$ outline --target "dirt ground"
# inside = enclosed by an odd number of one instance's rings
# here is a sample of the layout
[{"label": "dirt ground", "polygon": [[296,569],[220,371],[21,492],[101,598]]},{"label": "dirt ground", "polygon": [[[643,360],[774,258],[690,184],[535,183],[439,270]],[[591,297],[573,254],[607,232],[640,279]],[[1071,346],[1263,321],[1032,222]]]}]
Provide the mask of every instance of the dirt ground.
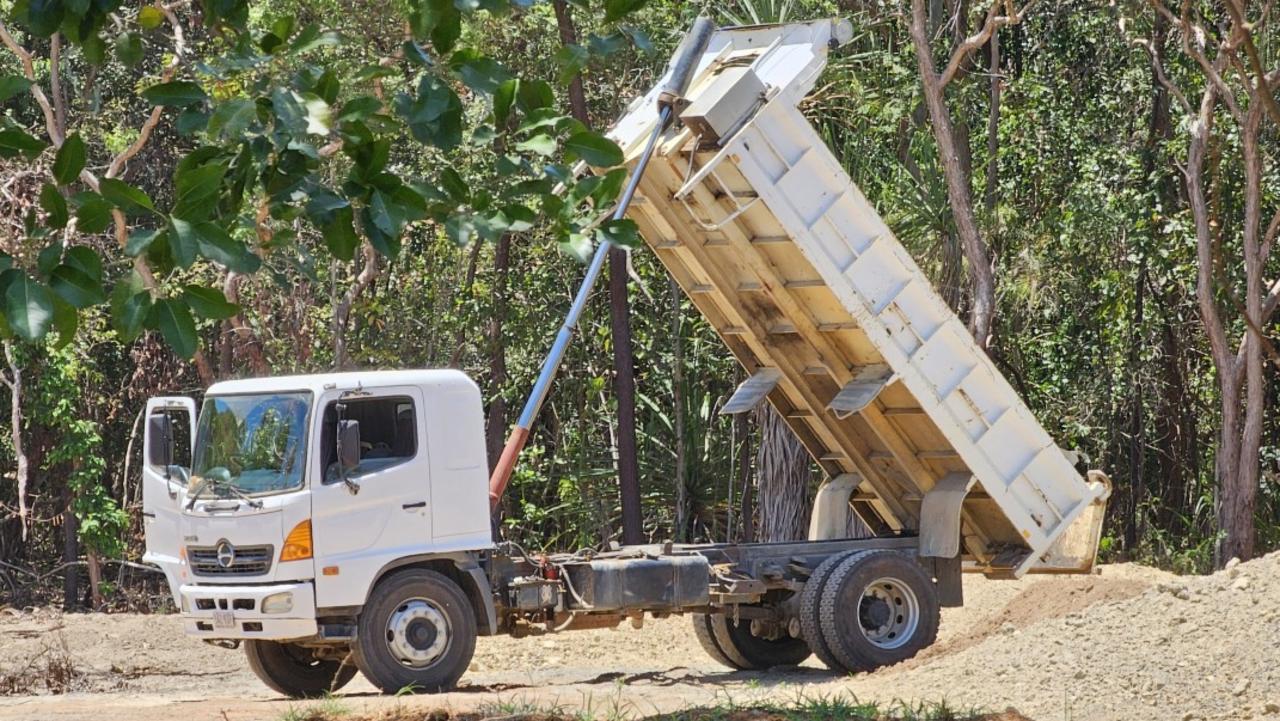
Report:
[{"label": "dirt ground", "polygon": [[[1036,721],[1112,721],[1280,718],[1280,553],[1206,577],[1180,578],[1138,566],[1115,564],[1090,577],[1033,577],[1014,582],[965,577],[966,607],[945,610],[938,644],[909,662],[868,674],[841,678],[810,659],[802,667],[731,673],[710,660],[696,643],[686,618],[647,622],[643,628],[577,632],[531,639],[483,638],[460,691],[435,697],[381,697],[360,677],[341,692],[343,705],[354,712],[371,714],[399,706],[466,711],[495,705],[554,707],[605,717],[640,716],[693,706],[849,695],[885,703],[945,702],[955,708],[1001,710],[1012,706]],[[25,674],[66,692],[0,696],[0,719],[43,721],[275,720],[301,704],[276,697],[250,673],[241,654],[184,638],[174,617],[0,611],[0,694],[7,693],[4,679]]]}]

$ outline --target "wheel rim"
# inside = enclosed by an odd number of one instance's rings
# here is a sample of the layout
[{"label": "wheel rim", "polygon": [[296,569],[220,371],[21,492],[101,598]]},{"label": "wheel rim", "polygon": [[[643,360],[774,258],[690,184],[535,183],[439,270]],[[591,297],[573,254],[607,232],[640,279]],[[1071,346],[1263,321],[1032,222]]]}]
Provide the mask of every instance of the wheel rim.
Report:
[{"label": "wheel rim", "polygon": [[417,669],[428,667],[438,661],[448,650],[452,636],[448,617],[440,606],[432,600],[418,597],[407,600],[394,610],[388,619],[386,627],[386,637],[388,648],[395,659],[404,666]]},{"label": "wheel rim", "polygon": [[865,639],[874,646],[884,649],[896,649],[908,643],[914,635],[920,623],[919,604],[915,594],[907,584],[895,578],[883,577],[872,582],[865,587],[860,600],[858,612],[859,627]]}]

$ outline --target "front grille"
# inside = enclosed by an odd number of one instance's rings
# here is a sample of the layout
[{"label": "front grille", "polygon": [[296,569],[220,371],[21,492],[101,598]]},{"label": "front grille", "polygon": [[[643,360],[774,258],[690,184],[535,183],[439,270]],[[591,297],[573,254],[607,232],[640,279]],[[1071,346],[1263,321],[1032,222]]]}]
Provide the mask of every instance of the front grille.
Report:
[{"label": "front grille", "polygon": [[270,569],[273,557],[273,547],[268,545],[234,547],[234,557],[229,565],[219,564],[219,547],[187,547],[188,561],[194,573],[201,576],[250,576],[266,574]]}]

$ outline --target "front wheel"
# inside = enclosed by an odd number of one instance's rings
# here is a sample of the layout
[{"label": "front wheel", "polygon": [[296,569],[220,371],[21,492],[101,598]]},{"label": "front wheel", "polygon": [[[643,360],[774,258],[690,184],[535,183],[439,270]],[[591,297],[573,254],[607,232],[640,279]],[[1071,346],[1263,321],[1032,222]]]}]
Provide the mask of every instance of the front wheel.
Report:
[{"label": "front wheel", "polygon": [[440,573],[425,569],[407,569],[392,574],[378,583],[359,617],[354,657],[357,665],[370,682],[388,694],[406,690],[418,693],[434,693],[453,689],[469,665],[475,649],[477,626],[473,610],[465,594],[452,580]]},{"label": "front wheel", "polygon": [[346,685],[354,676],[357,668],[349,662],[317,658],[312,649],[295,644],[263,640],[246,640],[244,646],[250,668],[268,687],[282,694],[297,698],[314,698],[336,691]]}]

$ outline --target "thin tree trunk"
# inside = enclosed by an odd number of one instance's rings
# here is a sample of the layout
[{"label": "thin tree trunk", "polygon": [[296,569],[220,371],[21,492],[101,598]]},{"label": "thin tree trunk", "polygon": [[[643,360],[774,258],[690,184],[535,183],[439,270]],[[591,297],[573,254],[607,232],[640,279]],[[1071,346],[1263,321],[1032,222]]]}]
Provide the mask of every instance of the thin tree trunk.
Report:
[{"label": "thin tree trunk", "polygon": [[999,131],[1000,108],[1002,87],[1002,78],[1000,74],[1000,58],[999,31],[990,36],[990,93],[987,138],[987,162],[985,188],[985,206],[988,213],[994,211],[997,202]]},{"label": "thin tree trunk", "polygon": [[78,534],[78,522],[73,510],[73,497],[69,487],[64,486],[61,493],[61,498],[63,506],[62,519],[63,529],[63,544],[62,563],[67,564],[64,570],[63,597],[63,611],[73,611],[79,604],[79,582],[78,567],[74,564],[78,559],[79,551]]},{"label": "thin tree trunk", "polygon": [[3,351],[8,367],[8,376],[0,379],[9,390],[11,398],[10,419],[10,436],[15,459],[15,475],[21,532],[21,537],[25,541],[27,537],[27,519],[28,515],[27,496],[27,489],[29,478],[29,460],[25,450],[22,434],[23,421],[22,402],[22,370],[14,358],[11,341],[5,340],[3,344]]},{"label": "thin tree trunk", "polygon": [[363,267],[334,309],[333,329],[334,337],[334,367],[338,370],[345,369],[349,363],[349,353],[346,335],[350,325],[351,312],[356,301],[360,296],[376,279],[380,270],[380,259],[375,249],[366,241],[362,246]]},{"label": "thin tree trunk", "polygon": [[969,322],[970,329],[979,346],[984,349],[989,347],[993,328],[995,293],[994,274],[988,249],[977,227],[970,190],[969,176],[965,169],[965,163],[945,97],[945,84],[949,79],[935,69],[926,18],[924,0],[913,0],[910,27],[925,99],[938,149],[956,229],[968,260],[972,277],[973,299]]},{"label": "thin tree trunk", "polygon": [[[618,450],[617,465],[622,521],[622,543],[632,545],[643,543],[643,536],[636,431],[634,356],[632,346],[628,292],[627,255],[624,249],[616,247],[609,251],[609,286],[611,327],[614,361],[614,390],[617,401],[616,433]],[[561,43],[566,46],[577,43],[576,31],[570,10],[565,0],[555,0],[554,6]],[[581,78],[579,73],[572,80],[568,89],[571,114],[586,126],[591,125]]]},{"label": "thin tree trunk", "polygon": [[687,485],[687,447],[685,433],[684,355],[681,307],[682,292],[674,278],[669,278],[669,291],[671,318],[671,336],[673,345],[672,370],[672,387],[673,427],[675,455],[675,478],[676,504],[675,535],[677,541],[687,541],[692,513],[691,500]]},{"label": "thin tree trunk", "polygon": [[507,277],[510,264],[511,234],[502,234],[496,246],[494,256],[493,307],[488,328],[489,364],[489,385],[492,393],[486,423],[486,439],[487,453],[490,469],[494,468],[501,454],[507,427],[507,406],[503,390],[507,380],[507,369],[503,327],[507,309]]}]

